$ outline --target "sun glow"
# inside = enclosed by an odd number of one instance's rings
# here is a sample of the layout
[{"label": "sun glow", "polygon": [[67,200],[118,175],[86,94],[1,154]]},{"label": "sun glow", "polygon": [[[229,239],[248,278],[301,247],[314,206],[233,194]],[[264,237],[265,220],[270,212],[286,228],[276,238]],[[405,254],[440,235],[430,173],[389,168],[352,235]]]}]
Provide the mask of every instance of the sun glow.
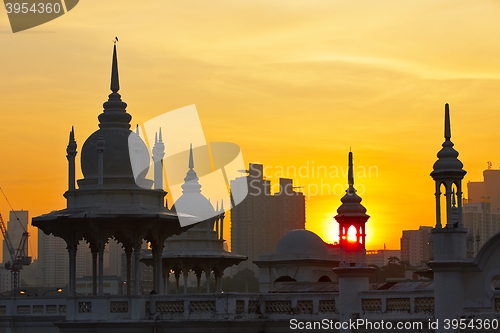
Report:
[{"label": "sun glow", "polygon": [[348,242],[356,242],[356,229],[355,227],[351,225],[348,230],[347,234],[347,238]]}]

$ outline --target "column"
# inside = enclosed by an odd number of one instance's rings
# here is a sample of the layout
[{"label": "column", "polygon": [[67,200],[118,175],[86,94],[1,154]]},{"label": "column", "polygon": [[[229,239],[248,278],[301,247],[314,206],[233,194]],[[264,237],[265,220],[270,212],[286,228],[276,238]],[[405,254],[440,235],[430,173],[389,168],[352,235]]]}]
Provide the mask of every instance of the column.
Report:
[{"label": "column", "polygon": [[184,294],[187,294],[188,293],[187,289],[188,285],[187,287],[188,280],[187,282],[188,275],[188,271],[187,269],[183,269],[184,287],[183,285],[184,289]]},{"label": "column", "polygon": [[132,256],[132,248],[126,248],[125,252],[126,254],[126,273],[127,295],[131,295],[131,285],[132,281],[131,274],[131,268],[132,260],[131,262]]},{"label": "column", "polygon": [[97,251],[93,249],[91,250],[92,258],[92,293],[93,295],[97,295]]},{"label": "column", "polygon": [[99,273],[98,280],[99,278],[98,289],[98,294],[102,295],[103,293],[104,295],[103,288],[104,280],[103,282],[104,272],[104,264],[103,260],[104,246],[101,246],[98,251],[98,258],[99,264],[98,262],[99,268]]},{"label": "column", "polygon": [[76,295],[76,246],[71,246],[68,250],[69,256],[69,284],[68,282],[69,288],[69,295],[72,296]]},{"label": "column", "polygon": [[153,248],[151,252],[152,254],[152,264],[153,272],[152,276],[153,280],[152,289],[155,293],[158,293],[157,284],[158,286],[157,273],[157,255],[155,250]]},{"label": "column", "polygon": [[159,247],[161,248],[157,249],[156,260],[156,264],[157,268],[156,270],[157,278],[156,276],[157,285],[156,290],[158,294],[163,294],[163,290],[162,277],[162,250],[160,245]]},{"label": "column", "polygon": [[134,294],[137,295],[141,295],[140,284],[140,260],[139,262],[140,256],[140,243],[134,247],[134,280],[135,278],[134,285]]},{"label": "column", "polygon": [[206,292],[207,294],[210,293],[210,269],[206,269],[205,271],[206,281]]}]

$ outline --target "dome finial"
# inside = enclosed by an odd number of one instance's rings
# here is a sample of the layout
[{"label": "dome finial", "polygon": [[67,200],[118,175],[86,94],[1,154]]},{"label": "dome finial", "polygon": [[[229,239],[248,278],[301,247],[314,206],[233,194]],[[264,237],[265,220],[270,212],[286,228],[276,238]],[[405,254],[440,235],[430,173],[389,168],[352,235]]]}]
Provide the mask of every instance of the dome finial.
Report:
[{"label": "dome finial", "polygon": [[110,89],[115,93],[119,91],[119,84],[118,67],[117,60],[116,43],[114,44],[113,53],[112,68]]},{"label": "dome finial", "polygon": [[444,136],[447,141],[451,139],[451,133],[450,118],[449,105],[447,102],[445,105],[445,123]]},{"label": "dome finial", "polygon": [[353,165],[353,155],[351,150],[348,155],[348,169],[349,167],[348,174],[348,184],[350,188],[352,188],[354,184]]},{"label": "dome finial", "polygon": [[119,86],[118,65],[117,58],[116,43],[113,48],[113,53],[110,90],[112,90],[112,93],[108,95],[108,100],[103,104],[104,110],[102,114],[100,114],[98,118],[100,122],[99,127],[104,128],[114,127],[115,128],[124,128],[129,129],[130,125],[131,115],[126,112],[127,104],[121,100],[121,96],[118,92],[120,88]]},{"label": "dome finial", "polygon": [[192,144],[190,144],[190,150],[189,159],[189,163],[188,168],[190,169],[194,169],[193,152],[192,148]]}]

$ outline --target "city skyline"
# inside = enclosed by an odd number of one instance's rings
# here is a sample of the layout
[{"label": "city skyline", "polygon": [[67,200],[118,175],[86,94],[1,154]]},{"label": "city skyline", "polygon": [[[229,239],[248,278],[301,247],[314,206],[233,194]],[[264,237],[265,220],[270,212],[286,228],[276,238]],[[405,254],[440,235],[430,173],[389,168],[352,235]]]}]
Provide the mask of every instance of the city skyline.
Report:
[{"label": "city skyline", "polygon": [[[67,165],[65,149],[69,130],[73,124],[78,145],[77,179],[82,178],[79,162],[82,143],[97,127],[97,117],[109,91],[109,71],[112,39],[119,35],[121,95],[133,117],[131,125],[140,124],[157,115],[187,105],[196,104],[208,141],[230,141],[240,145],[246,163],[257,162],[273,168],[267,176],[272,183],[278,183],[277,168],[308,166],[308,176],[315,167],[338,168],[338,177],[292,177],[296,185],[327,184],[330,189],[347,184],[345,156],[351,146],[356,158],[353,164],[373,171],[370,178],[356,175],[356,186],[371,217],[367,225],[367,249],[398,248],[402,230],[434,224],[433,183],[429,176],[442,138],[442,111],[446,102],[450,103],[453,140],[468,173],[464,181],[479,181],[490,160],[496,170],[500,164],[500,154],[494,148],[500,137],[492,125],[499,120],[500,101],[494,97],[500,86],[500,51],[493,38],[500,32],[500,24],[493,17],[499,6],[495,3],[444,2],[436,4],[426,0],[417,4],[376,3],[364,2],[363,6],[319,1],[311,4],[268,2],[237,4],[225,1],[192,5],[154,1],[143,7],[124,1],[103,3],[87,0],[63,17],[28,31],[11,34],[6,14],[0,14],[0,36],[4,46],[1,59],[0,110],[4,124],[0,137],[3,162],[0,166],[0,184],[16,210],[29,210],[30,218],[64,206],[63,194],[67,187]],[[335,217],[342,193],[326,195],[306,193],[306,228],[315,232],[328,243],[337,240]],[[5,200],[0,200],[0,211],[5,217],[10,209]]]}]

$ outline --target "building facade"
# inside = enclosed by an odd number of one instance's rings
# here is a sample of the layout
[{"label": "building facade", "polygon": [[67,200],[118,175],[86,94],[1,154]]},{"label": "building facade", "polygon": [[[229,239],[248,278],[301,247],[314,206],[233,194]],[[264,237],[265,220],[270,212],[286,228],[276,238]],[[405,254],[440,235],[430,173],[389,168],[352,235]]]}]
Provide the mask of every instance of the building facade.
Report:
[{"label": "building facade", "polygon": [[251,163],[249,166],[248,175],[243,177],[239,177],[230,182],[231,191],[236,191],[243,186],[247,186],[248,194],[243,201],[231,209],[231,251],[248,256],[248,260],[231,269],[233,274],[246,268],[252,269],[258,275],[258,267],[252,262],[262,255],[273,252],[280,238],[292,230],[299,229],[305,229],[305,196],[294,188],[292,179],[280,178],[280,190],[276,193],[271,193],[271,184],[269,180],[265,179],[262,164]]},{"label": "building facade", "polygon": [[472,243],[470,252],[478,253],[480,247],[482,247],[487,240],[495,234],[500,231],[500,170],[487,169],[483,173],[484,181],[480,182],[467,182],[468,198],[464,199],[463,212],[463,222],[468,231],[469,242]]},{"label": "building facade", "polygon": [[431,248],[430,234],[432,227],[424,226],[420,226],[418,230],[403,230],[402,234],[401,243],[401,260],[410,264],[411,266],[418,267],[425,265],[426,262],[430,261],[432,257]]}]

